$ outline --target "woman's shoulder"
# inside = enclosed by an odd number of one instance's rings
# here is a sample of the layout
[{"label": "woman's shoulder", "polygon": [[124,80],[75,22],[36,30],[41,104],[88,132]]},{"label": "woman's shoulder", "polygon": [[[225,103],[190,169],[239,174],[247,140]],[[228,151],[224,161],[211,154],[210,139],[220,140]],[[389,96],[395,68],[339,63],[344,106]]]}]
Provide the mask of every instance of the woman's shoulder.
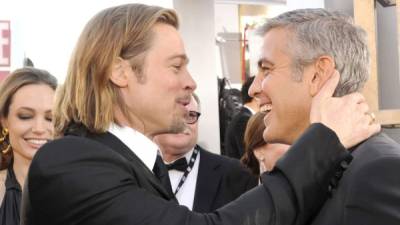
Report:
[{"label": "woman's shoulder", "polygon": [[4,197],[6,188],[5,187],[5,182],[7,174],[7,169],[3,169],[5,170],[0,170],[0,204],[1,206]]},{"label": "woman's shoulder", "polygon": [[0,183],[4,184],[6,179],[7,173],[7,169],[2,169],[4,170],[0,170]]}]

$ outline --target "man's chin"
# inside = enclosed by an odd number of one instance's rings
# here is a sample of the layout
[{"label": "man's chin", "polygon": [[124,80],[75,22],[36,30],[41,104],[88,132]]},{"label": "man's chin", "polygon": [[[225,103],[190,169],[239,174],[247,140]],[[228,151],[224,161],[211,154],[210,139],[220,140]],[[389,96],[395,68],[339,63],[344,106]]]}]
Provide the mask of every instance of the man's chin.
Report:
[{"label": "man's chin", "polygon": [[183,119],[181,120],[175,119],[172,123],[169,129],[169,133],[173,133],[176,134],[184,132],[186,130],[187,126]]},{"label": "man's chin", "polygon": [[280,135],[272,132],[270,131],[272,130],[266,129],[263,134],[263,138],[266,143],[272,143],[270,144],[277,143],[291,145],[293,142],[289,136]]}]

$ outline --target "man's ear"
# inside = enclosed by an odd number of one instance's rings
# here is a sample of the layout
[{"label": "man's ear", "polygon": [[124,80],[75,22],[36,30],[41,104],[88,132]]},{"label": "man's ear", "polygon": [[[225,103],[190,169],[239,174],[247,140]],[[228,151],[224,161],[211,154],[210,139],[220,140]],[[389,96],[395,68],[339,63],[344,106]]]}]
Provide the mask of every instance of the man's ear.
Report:
[{"label": "man's ear", "polygon": [[311,96],[315,96],[319,91],[323,85],[332,75],[335,69],[335,63],[332,57],[330,56],[320,56],[314,63],[314,73],[311,78],[310,81],[310,94]]},{"label": "man's ear", "polygon": [[110,79],[112,83],[119,87],[124,88],[122,87],[127,87],[130,73],[129,69],[132,70],[128,62],[128,61],[125,60],[119,57],[117,57],[114,61],[112,65],[112,69]]}]

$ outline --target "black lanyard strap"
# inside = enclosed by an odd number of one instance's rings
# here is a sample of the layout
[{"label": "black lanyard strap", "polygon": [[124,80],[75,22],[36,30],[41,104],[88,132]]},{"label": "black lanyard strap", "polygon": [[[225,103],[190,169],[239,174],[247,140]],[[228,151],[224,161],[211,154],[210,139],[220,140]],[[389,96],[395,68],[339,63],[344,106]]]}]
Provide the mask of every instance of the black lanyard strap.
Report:
[{"label": "black lanyard strap", "polygon": [[187,178],[187,177],[192,170],[198,154],[199,152],[200,151],[196,148],[194,148],[194,150],[192,154],[187,168],[186,169],[186,170],[182,176],[176,189],[174,193],[175,196],[183,185]]}]

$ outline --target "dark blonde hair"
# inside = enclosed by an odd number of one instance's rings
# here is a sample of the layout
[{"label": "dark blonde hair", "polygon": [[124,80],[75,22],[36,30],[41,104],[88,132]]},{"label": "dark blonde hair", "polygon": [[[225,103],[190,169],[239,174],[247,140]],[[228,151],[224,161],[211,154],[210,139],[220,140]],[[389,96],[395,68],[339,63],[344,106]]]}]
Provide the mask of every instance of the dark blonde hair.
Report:
[{"label": "dark blonde hair", "polygon": [[139,4],[127,4],[106,9],[98,13],[88,22],[80,36],[70,61],[67,77],[65,82],[56,97],[56,107],[54,116],[56,137],[62,135],[71,124],[79,124],[85,126],[90,132],[99,133],[106,131],[110,123],[115,122],[114,111],[115,105],[119,108],[124,116],[130,120],[127,107],[123,101],[118,89],[109,79],[111,72],[112,63],[119,57],[129,61],[133,70],[139,75],[143,75],[142,71],[147,50],[150,48],[154,34],[152,29],[156,23],[163,23],[178,28],[178,19],[175,11],[155,6],[150,6]]},{"label": "dark blonde hair", "polygon": [[[25,68],[18,69],[13,72],[8,76],[0,84],[0,118],[7,118],[9,113],[9,109],[12,102],[13,97],[18,90],[24,86],[34,84],[42,84],[47,85],[54,90],[57,88],[57,79],[48,72],[47,71],[31,67],[23,67]],[[0,137],[3,141],[0,142],[0,148],[1,160],[0,169],[7,168],[12,157],[12,151],[4,155],[2,151],[10,144],[8,138],[3,136],[2,132],[4,128],[0,122]]]},{"label": "dark blonde hair", "polygon": [[251,116],[247,124],[244,136],[244,140],[245,150],[244,154],[241,159],[242,163],[249,168],[254,175],[260,176],[259,163],[257,159],[254,154],[255,149],[262,146],[266,144],[263,137],[263,133],[265,129],[264,118],[266,114],[265,112],[258,112],[252,116]]}]

